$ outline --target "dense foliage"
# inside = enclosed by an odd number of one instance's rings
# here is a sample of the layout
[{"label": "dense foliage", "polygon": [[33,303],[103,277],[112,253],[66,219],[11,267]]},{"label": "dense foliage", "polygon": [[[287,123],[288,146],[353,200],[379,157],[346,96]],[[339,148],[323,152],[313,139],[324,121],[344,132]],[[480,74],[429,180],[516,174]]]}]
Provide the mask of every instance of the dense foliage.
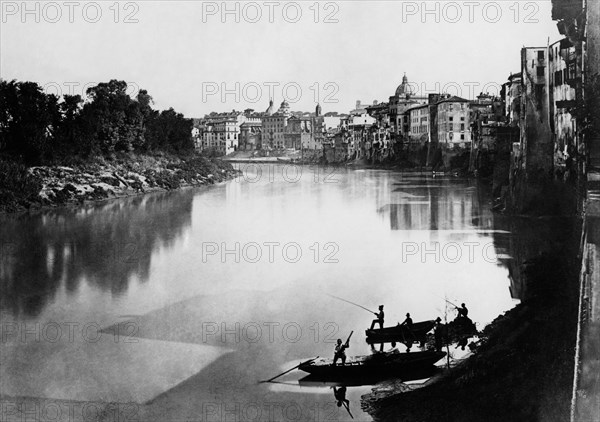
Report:
[{"label": "dense foliage", "polygon": [[61,161],[66,157],[78,156],[83,158],[95,155],[107,155],[121,151],[151,152],[155,151],[184,152],[193,149],[192,130],[192,120],[171,109],[160,112],[151,108],[152,99],[146,90],[140,90],[135,99],[127,95],[127,85],[125,81],[112,80],[87,89],[85,101],[78,95],[64,95],[61,99],[53,94],[46,94],[37,83],[0,80],[0,151],[10,156],[17,157],[29,165]]}]

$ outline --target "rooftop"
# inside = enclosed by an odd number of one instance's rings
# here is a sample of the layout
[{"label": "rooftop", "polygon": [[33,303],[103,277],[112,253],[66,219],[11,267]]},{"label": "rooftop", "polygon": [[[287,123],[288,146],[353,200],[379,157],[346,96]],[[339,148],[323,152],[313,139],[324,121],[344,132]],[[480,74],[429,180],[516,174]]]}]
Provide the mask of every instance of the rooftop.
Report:
[{"label": "rooftop", "polygon": [[436,104],[439,104],[445,102],[469,102],[469,100],[456,96],[450,96],[452,97],[442,99]]}]

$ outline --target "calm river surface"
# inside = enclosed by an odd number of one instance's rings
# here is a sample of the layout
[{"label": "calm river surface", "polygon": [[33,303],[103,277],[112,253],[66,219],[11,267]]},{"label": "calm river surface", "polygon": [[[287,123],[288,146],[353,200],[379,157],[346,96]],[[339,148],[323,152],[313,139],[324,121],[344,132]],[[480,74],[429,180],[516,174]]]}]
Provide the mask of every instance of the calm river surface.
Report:
[{"label": "calm river surface", "polygon": [[[336,406],[332,387],[298,384],[304,374],[296,370],[279,379],[280,384],[257,384],[313,356],[331,357],[336,338],[345,338],[354,330],[349,355],[370,353],[363,336],[374,315],[327,295],[338,295],[373,310],[384,303],[387,325],[397,324],[409,311],[415,321],[445,316],[445,299],[466,303],[479,328],[518,303],[526,292],[513,268],[534,246],[553,241],[553,231],[492,216],[487,191],[472,180],[384,171],[240,164],[244,177],[213,187],[150,195],[26,215],[0,217],[0,299],[2,338],[0,361],[0,391],[5,419],[19,416],[14,405],[30,403],[39,420],[67,420],[66,409],[73,409],[74,419],[91,420],[103,410],[99,403],[114,402],[119,415],[103,412],[104,420],[180,421],[243,420],[349,420],[345,408]],[[373,386],[348,387],[349,408],[356,420],[371,420],[360,408],[360,397]]]}]

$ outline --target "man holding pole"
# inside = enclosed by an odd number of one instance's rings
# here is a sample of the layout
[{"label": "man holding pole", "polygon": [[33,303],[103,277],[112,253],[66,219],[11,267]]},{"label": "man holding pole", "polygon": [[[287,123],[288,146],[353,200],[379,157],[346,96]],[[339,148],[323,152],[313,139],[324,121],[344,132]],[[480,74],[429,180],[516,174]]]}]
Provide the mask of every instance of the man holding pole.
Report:
[{"label": "man holding pole", "polygon": [[378,323],[380,326],[380,328],[383,328],[384,320],[384,313],[383,309],[384,307],[385,306],[381,305],[379,307],[379,313],[373,313],[378,317],[374,320],[373,320],[371,325],[370,330],[373,330],[374,326]]},{"label": "man holding pole", "polygon": [[337,340],[337,343],[335,348],[335,352],[333,360],[333,365],[335,366],[339,358],[342,362],[342,366],[345,365],[346,357],[345,351],[349,346],[349,342],[353,332],[351,332],[345,344],[342,344],[342,340],[340,339]]}]

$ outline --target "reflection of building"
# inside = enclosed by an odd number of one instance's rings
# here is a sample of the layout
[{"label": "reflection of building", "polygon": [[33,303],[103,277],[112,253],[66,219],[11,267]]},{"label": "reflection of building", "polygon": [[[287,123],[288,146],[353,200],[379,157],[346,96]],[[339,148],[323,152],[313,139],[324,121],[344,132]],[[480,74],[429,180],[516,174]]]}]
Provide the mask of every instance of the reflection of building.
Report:
[{"label": "reflection of building", "polygon": [[395,194],[403,193],[420,198],[414,201],[405,198],[401,203],[389,204],[381,208],[379,212],[385,214],[389,213],[390,224],[391,230],[442,230],[489,229],[492,225],[492,214],[486,202],[477,196],[475,190],[469,191],[465,190],[466,185],[458,185],[445,180],[438,182],[428,182],[429,187],[412,187],[408,184],[395,190]]}]

